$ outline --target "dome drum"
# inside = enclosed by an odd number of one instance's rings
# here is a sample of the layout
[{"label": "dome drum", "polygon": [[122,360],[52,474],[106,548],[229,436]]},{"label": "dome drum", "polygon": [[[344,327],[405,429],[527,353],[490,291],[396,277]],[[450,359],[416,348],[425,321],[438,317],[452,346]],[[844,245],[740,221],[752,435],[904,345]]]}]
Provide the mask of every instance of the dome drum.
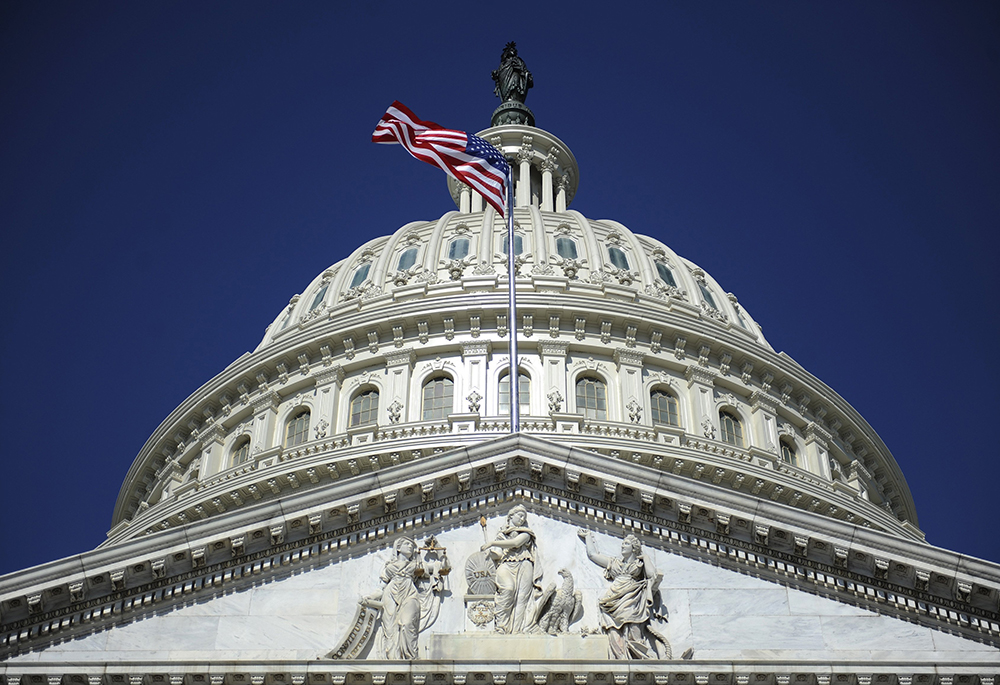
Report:
[{"label": "dome drum", "polygon": [[[428,309],[429,297],[394,304],[397,316],[386,326],[376,307],[363,306],[245,356],[199,392],[157,431],[122,492],[111,543],[166,525],[178,525],[221,508],[236,508],[268,493],[275,478],[308,487],[318,481],[356,477],[436,452],[494,438],[509,429],[500,404],[500,385],[504,380],[506,323],[503,291],[471,294],[460,289]],[[524,430],[654,469],[741,490],[766,492],[778,503],[825,513],[909,536],[918,534],[884,510],[883,504],[905,513],[907,504],[887,484],[895,481],[869,428],[845,409],[813,404],[810,398],[829,394],[792,361],[757,345],[755,353],[715,322],[664,310],[660,299],[637,296],[628,317],[603,297],[576,296],[553,308],[551,294],[525,291],[521,301],[521,367],[528,380]],[[424,417],[422,392],[435,377],[451,379],[450,406],[437,417]],[[585,377],[605,385],[604,414],[587,415],[575,387]],[[352,423],[352,404],[363,392],[378,392],[377,404],[367,420]],[[653,418],[653,395],[664,391],[676,400],[676,420]],[[726,442],[720,423],[722,411],[732,412],[741,423],[743,444]],[[289,445],[290,423],[308,411],[305,439]],[[875,468],[851,467],[862,451],[862,435],[873,448],[864,456]],[[792,443],[799,463],[781,461],[780,440]],[[149,487],[143,483],[159,452],[162,456]],[[247,459],[234,458],[249,438]]]}]

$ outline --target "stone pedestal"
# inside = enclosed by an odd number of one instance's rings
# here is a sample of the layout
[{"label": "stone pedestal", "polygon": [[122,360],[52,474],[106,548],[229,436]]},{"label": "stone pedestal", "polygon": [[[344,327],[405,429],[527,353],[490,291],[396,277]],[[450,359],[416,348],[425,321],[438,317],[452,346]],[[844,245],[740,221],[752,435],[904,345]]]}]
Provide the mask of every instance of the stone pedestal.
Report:
[{"label": "stone pedestal", "polygon": [[543,634],[525,634],[509,635],[474,633],[461,635],[449,634],[432,634],[420,647],[420,658],[438,661],[475,659],[484,661],[517,659],[524,660],[563,660],[586,661],[604,660],[608,658],[608,641],[606,635],[580,634],[551,635]]}]

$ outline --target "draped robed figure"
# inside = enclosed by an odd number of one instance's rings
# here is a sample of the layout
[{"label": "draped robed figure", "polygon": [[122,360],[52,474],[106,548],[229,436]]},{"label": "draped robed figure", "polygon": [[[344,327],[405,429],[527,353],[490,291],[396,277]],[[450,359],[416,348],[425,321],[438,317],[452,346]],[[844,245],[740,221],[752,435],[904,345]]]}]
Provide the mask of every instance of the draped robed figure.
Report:
[{"label": "draped robed figure", "polygon": [[481,549],[497,558],[495,611],[496,631],[509,634],[526,632],[530,626],[534,602],[541,593],[541,570],[534,532],[527,526],[527,509],[517,504],[508,514],[506,524],[498,533],[494,541],[484,544]]}]

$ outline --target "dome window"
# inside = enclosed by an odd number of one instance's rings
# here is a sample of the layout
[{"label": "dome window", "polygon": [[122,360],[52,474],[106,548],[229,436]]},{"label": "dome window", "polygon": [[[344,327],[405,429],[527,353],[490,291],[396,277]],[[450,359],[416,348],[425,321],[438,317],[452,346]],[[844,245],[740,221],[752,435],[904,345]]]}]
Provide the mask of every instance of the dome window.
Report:
[{"label": "dome window", "polygon": [[299,445],[307,441],[310,418],[310,413],[308,409],[305,409],[296,414],[288,423],[286,427],[285,438],[285,447],[287,448]]},{"label": "dome window", "polygon": [[676,288],[677,285],[671,270],[665,263],[656,260],[655,264],[658,275],[660,279],[670,286]]},{"label": "dome window", "polygon": [[[515,255],[520,255],[523,251],[523,239],[521,235],[514,234],[514,247]],[[507,255],[508,249],[508,242],[506,236],[501,241],[501,247],[503,254]]]},{"label": "dome window", "polygon": [[711,293],[705,284],[699,282],[699,288],[703,299],[705,303],[713,309],[718,310],[718,307]]},{"label": "dome window", "polygon": [[352,399],[351,404],[350,426],[353,427],[377,422],[379,398],[379,393],[377,389],[370,388],[360,392]]},{"label": "dome window", "polygon": [[[527,414],[529,410],[530,396],[530,378],[522,372],[518,372],[518,396],[519,412],[522,414]],[[500,415],[510,414],[510,375],[508,372],[500,378],[499,385],[499,411]]]},{"label": "dome window", "polygon": [[418,248],[414,247],[406,250],[401,254],[397,266],[397,270],[404,271],[410,268],[415,264],[418,252]]},{"label": "dome window", "polygon": [[744,446],[742,426],[740,419],[732,413],[728,411],[721,411],[719,416],[722,440],[731,445],[742,448]]},{"label": "dome window", "polygon": [[465,258],[469,252],[469,240],[466,238],[457,238],[450,243],[448,249],[448,260],[460,260]]},{"label": "dome window", "polygon": [[612,264],[617,268],[623,270],[629,270],[629,263],[626,255],[620,248],[613,246],[609,246],[608,249],[609,257]]},{"label": "dome window", "polygon": [[650,399],[652,420],[654,424],[668,425],[673,426],[679,426],[679,416],[677,399],[673,395],[661,390],[656,390],[651,393]]},{"label": "dome window", "polygon": [[329,284],[327,283],[317,292],[310,306],[309,311],[315,310],[323,301],[328,290]]},{"label": "dome window", "polygon": [[576,382],[576,407],[577,413],[582,413],[586,418],[598,420],[607,420],[606,386],[604,382],[594,377],[583,377]]},{"label": "dome window", "polygon": [[237,440],[231,454],[231,462],[232,466],[236,466],[249,460],[250,452],[250,445],[251,441],[249,436],[245,436]]},{"label": "dome window", "polygon": [[439,376],[429,380],[423,385],[422,402],[422,420],[433,420],[446,418],[453,411],[453,403],[454,385],[451,378],[444,376]]},{"label": "dome window", "polygon": [[797,455],[793,444],[787,439],[782,439],[780,442],[780,454],[782,461],[793,466],[797,466]]},{"label": "dome window", "polygon": [[349,288],[353,289],[359,286],[364,282],[368,275],[371,264],[367,263],[360,266],[355,272],[350,283]]},{"label": "dome window", "polygon": [[567,237],[560,237],[556,239],[556,246],[557,254],[564,259],[576,259],[578,255],[575,241]]}]

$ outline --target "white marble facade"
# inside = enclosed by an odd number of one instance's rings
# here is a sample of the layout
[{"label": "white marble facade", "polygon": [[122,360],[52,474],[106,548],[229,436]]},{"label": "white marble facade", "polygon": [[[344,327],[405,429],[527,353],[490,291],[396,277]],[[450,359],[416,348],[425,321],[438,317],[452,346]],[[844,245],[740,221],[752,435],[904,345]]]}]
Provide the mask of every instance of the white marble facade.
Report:
[{"label": "white marble facade", "polygon": [[[665,631],[676,657],[689,648],[697,660],[738,660],[899,661],[922,663],[974,661],[1000,664],[1000,651],[992,647],[795,589],[696,561],[666,550],[645,546],[663,577],[660,589],[670,619]],[[15,657],[8,662],[214,661],[279,659],[308,660],[320,658],[336,646],[348,630],[360,597],[380,589],[379,572],[392,554],[392,536],[383,547],[364,556],[345,558],[275,578],[254,577],[255,584],[207,600],[170,607],[150,617]],[[606,643],[598,634],[597,599],[608,585],[600,568],[588,560],[576,526],[531,512],[529,523],[537,538],[543,586],[557,581],[560,568],[571,572],[585,604],[582,618],[570,626],[570,637],[542,635],[516,636],[517,641],[535,643],[538,655],[605,658]],[[470,638],[492,636],[491,627],[477,628],[466,619],[464,566],[467,557],[481,548],[485,535],[477,521],[436,531],[438,544],[445,547],[454,570],[448,578],[437,622],[419,635],[420,658],[481,658]],[[595,529],[597,546],[610,551],[620,547],[621,537]],[[511,505],[497,507],[485,530],[492,540]]]}]

